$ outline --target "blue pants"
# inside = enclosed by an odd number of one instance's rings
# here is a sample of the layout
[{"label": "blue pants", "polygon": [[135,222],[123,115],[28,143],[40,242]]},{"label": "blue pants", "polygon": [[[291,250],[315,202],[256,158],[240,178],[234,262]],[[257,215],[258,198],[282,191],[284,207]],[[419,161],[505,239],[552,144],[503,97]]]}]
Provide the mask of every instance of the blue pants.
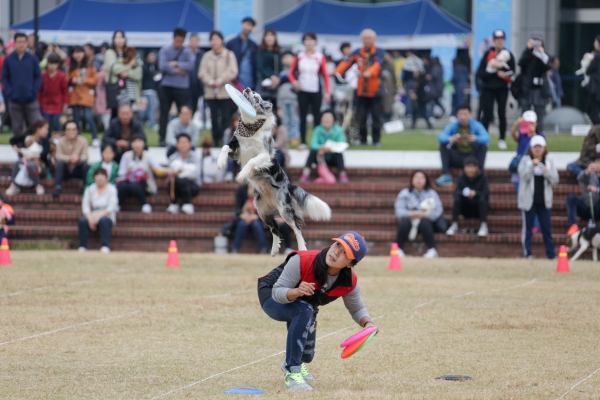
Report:
[{"label": "blue pants", "polygon": [[[147,100],[147,107],[141,114],[141,120],[144,121],[148,120],[150,129],[156,129],[155,115],[157,103],[157,98],[156,91],[152,90],[153,91],[145,91],[144,95]],[[192,108],[193,112],[196,108]]]},{"label": "blue pants", "polygon": [[89,166],[86,161],[76,166],[72,171],[69,171],[68,166],[65,162],[59,162],[56,169],[55,186],[61,186],[64,179],[79,179],[85,182]]},{"label": "blue pants", "polygon": [[583,168],[579,166],[579,165],[576,161],[568,164],[567,165],[566,169],[575,176],[577,177],[581,171],[582,172],[586,167],[587,169],[587,165]]},{"label": "blue pants", "polygon": [[[100,233],[101,241],[103,247],[110,247],[110,236],[113,223],[111,219],[107,217],[103,217],[98,221],[97,229]],[[79,240],[79,246],[81,247],[88,248],[89,220],[83,215],[79,220],[78,224]]]},{"label": "blue pants", "polygon": [[243,240],[247,233],[250,227],[259,243],[260,249],[262,250],[267,248],[264,232],[263,224],[260,219],[254,220],[251,224],[247,224],[244,220],[240,219],[237,224],[234,243],[232,250],[239,251]]},{"label": "blue pants", "polygon": [[73,106],[73,116],[74,120],[81,129],[80,121],[82,112],[83,113],[83,117],[91,130],[92,136],[95,140],[98,136],[98,133],[96,124],[92,115],[92,110],[90,107],[82,106]]},{"label": "blue pants", "polygon": [[59,120],[61,115],[62,114],[42,114],[43,118],[47,120],[49,123],[49,134],[51,135],[53,131],[62,131]]},{"label": "blue pants", "polygon": [[524,222],[523,228],[524,230],[523,240],[524,256],[527,257],[532,255],[531,241],[532,237],[532,232],[535,216],[539,217],[540,228],[543,235],[543,239],[547,257],[552,260],[556,255],[551,232],[551,211],[544,206],[536,206],[535,203],[529,211],[522,211]]},{"label": "blue pants", "polygon": [[282,121],[284,126],[286,127],[288,138],[290,140],[299,139],[299,127],[300,121],[296,110],[297,106],[297,103],[284,103],[280,105],[282,109],[283,113],[283,117]]},{"label": "blue pants", "polygon": [[297,299],[289,304],[282,304],[277,302],[270,297],[263,305],[263,309],[268,316],[277,321],[286,322],[287,330],[286,350],[285,363],[288,370],[292,367],[298,367],[303,363],[309,363],[313,360],[316,341],[316,328],[311,330],[315,317],[313,307],[308,303],[303,300]]},{"label": "blue pants", "polygon": [[[568,221],[567,225],[570,226],[577,223],[577,216],[578,216],[587,221],[587,220],[592,219],[591,209],[584,203],[582,199],[573,193],[572,193],[567,196],[566,204]],[[594,208],[594,219],[600,219],[600,202]]]}]

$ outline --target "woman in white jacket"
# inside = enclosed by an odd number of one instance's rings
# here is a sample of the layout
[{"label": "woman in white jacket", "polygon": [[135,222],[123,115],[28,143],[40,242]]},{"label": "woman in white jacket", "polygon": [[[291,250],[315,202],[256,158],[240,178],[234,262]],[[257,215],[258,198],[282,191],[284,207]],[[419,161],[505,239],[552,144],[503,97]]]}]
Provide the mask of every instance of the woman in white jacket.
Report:
[{"label": "woman in white jacket", "polygon": [[531,242],[535,216],[538,216],[543,237],[546,254],[549,259],[555,258],[556,254],[551,232],[551,211],[553,200],[553,194],[552,185],[558,184],[560,178],[554,161],[547,151],[545,137],[538,135],[531,138],[529,152],[521,160],[518,167],[518,172],[520,181],[518,197],[518,207],[522,211],[523,223],[523,231],[522,238],[525,258],[532,258]]}]

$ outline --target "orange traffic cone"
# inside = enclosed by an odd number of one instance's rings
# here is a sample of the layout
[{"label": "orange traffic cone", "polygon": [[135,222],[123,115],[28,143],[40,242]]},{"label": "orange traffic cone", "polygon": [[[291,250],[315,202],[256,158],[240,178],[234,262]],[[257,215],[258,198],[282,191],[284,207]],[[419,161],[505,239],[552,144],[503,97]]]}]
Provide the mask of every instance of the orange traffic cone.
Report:
[{"label": "orange traffic cone", "polygon": [[168,257],[166,266],[169,268],[179,268],[179,262],[177,245],[175,240],[171,240],[169,244],[168,253]]},{"label": "orange traffic cone", "polygon": [[565,245],[561,245],[559,249],[557,268],[556,269],[556,273],[568,273],[570,272],[568,262],[568,257],[566,247]]},{"label": "orange traffic cone", "polygon": [[402,270],[401,260],[400,260],[398,244],[396,243],[392,243],[390,251],[390,255],[389,270],[398,270],[398,271]]},{"label": "orange traffic cone", "polygon": [[9,246],[7,238],[3,238],[1,242],[0,249],[0,265],[4,266],[8,266],[12,265],[11,259],[10,256]]}]

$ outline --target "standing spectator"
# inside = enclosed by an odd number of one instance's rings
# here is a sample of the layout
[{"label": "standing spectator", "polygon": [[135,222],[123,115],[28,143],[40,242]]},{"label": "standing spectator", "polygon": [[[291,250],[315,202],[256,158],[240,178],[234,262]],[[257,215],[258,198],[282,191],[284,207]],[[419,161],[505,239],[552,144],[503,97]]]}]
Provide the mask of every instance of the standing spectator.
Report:
[{"label": "standing spectator", "polygon": [[115,153],[115,161],[119,162],[125,152],[131,149],[130,145],[133,136],[142,137],[145,143],[146,137],[141,123],[136,119],[134,117],[132,109],[129,104],[122,104],[119,108],[118,117],[113,119],[103,135],[103,144],[112,146]]},{"label": "standing spectator", "polygon": [[116,224],[116,214],[118,207],[118,203],[117,190],[114,185],[109,182],[107,171],[102,168],[99,168],[94,171],[93,176],[94,183],[85,189],[82,204],[82,209],[83,215],[79,220],[78,224],[79,238],[79,252],[87,252],[89,231],[99,231],[101,239],[101,253],[110,253],[110,236],[112,227]]},{"label": "standing spectator", "polygon": [[488,233],[487,219],[489,207],[489,188],[488,179],[479,167],[479,160],[473,156],[468,156],[464,162],[464,172],[459,178],[453,194],[454,199],[452,215],[452,223],[446,234],[450,236],[455,235],[458,230],[458,221],[460,214],[467,218],[480,218],[481,224],[478,233],[478,237],[486,237]]},{"label": "standing spectator", "polygon": [[117,188],[120,208],[124,207],[126,197],[133,197],[138,200],[142,207],[141,212],[147,214],[152,213],[152,207],[147,201],[147,195],[154,195],[157,191],[157,185],[154,176],[154,172],[162,176],[166,172],[151,156],[145,149],[146,144],[144,136],[138,134],[131,137],[131,150],[124,153],[119,165],[117,184]]},{"label": "standing spectator", "polygon": [[112,113],[111,109],[107,107],[106,89],[105,78],[105,72],[104,65],[103,63],[98,73],[98,83],[95,92],[96,92],[94,110],[96,114],[100,116],[102,123],[104,132],[107,130],[110,123]]},{"label": "standing spectator", "polygon": [[453,182],[450,173],[450,167],[458,168],[462,168],[465,159],[470,155],[475,156],[479,161],[479,167],[483,171],[487,150],[487,146],[490,141],[489,134],[482,124],[471,117],[471,108],[467,105],[463,105],[458,108],[458,120],[454,122],[449,123],[438,137],[442,164],[442,175],[435,181],[438,186],[451,185]]},{"label": "standing spectator", "polygon": [[550,86],[552,94],[553,108],[560,108],[562,105],[562,97],[564,97],[564,93],[562,85],[562,80],[559,73],[560,65],[560,60],[557,56],[552,57],[550,62],[551,68],[549,72]]},{"label": "standing spectator", "polygon": [[35,54],[36,50],[36,45],[39,41],[39,37],[34,33],[32,33],[27,36],[27,49],[33,54]]},{"label": "standing spectator", "polygon": [[161,48],[159,54],[159,67],[162,74],[162,79],[160,93],[160,123],[159,130],[160,146],[164,148],[167,125],[169,120],[169,111],[174,101],[179,112],[184,105],[188,105],[190,96],[190,83],[189,74],[194,73],[195,59],[194,55],[190,49],[183,46],[185,39],[187,33],[185,29],[177,27],[174,31],[172,44]]},{"label": "standing spectator", "polygon": [[141,123],[148,121],[149,129],[156,130],[156,117],[157,95],[157,80],[159,77],[160,72],[157,67],[156,62],[156,54],[153,52],[148,52],[145,58],[145,62],[142,69],[143,72],[142,77],[142,95],[146,96],[147,106],[141,116]]},{"label": "standing spectator", "polygon": [[[494,120],[494,102],[496,102],[498,114],[500,138],[498,144],[499,149],[506,150],[506,144],[505,139],[507,126],[506,117],[506,107],[508,96],[508,87],[511,82],[511,77],[515,72],[515,57],[510,51],[504,47],[506,38],[504,30],[495,30],[493,33],[493,47],[487,50],[483,56],[476,74],[481,83],[480,105],[483,115],[481,122],[486,130],[489,131],[489,124]],[[510,59],[503,61],[503,65],[493,68],[488,68],[489,64],[497,62],[496,58],[501,52],[508,55]]]},{"label": "standing spectator", "polygon": [[59,56],[55,54],[48,55],[47,69],[42,75],[42,85],[38,94],[38,99],[43,117],[50,123],[50,134],[54,131],[60,131],[60,123],[59,121],[61,114],[66,112],[70,101],[70,97],[67,79],[64,73],[59,68],[61,61]]},{"label": "standing spectator", "polygon": [[253,30],[256,24],[255,20],[250,17],[247,17],[242,20],[240,34],[236,37],[227,42],[225,47],[229,50],[233,51],[236,59],[239,73],[237,77],[244,88],[249,87],[255,90],[255,77],[256,73],[255,68],[255,57],[258,45],[251,39],[249,37]]},{"label": "standing spectator", "polygon": [[83,46],[83,48],[86,56],[89,62],[93,65],[97,72],[100,71],[101,68],[104,62],[103,63],[103,58],[101,54],[100,55],[99,53],[100,57],[97,57],[96,50],[94,45],[90,43],[88,43]]},{"label": "standing spectator", "polygon": [[574,225],[577,227],[577,216],[585,220],[600,219],[600,156],[600,152],[596,153],[594,162],[590,163],[586,169],[580,172],[577,178],[580,186],[584,189],[580,198],[573,193],[568,194],[566,203],[568,223],[566,224],[570,227]]},{"label": "standing spectator", "polygon": [[88,143],[86,139],[79,135],[78,125],[73,121],[68,121],[65,125],[64,130],[65,136],[59,139],[56,156],[58,163],[56,170],[55,185],[53,196],[59,196],[62,192],[62,183],[64,179],[79,179],[85,184],[88,168],[87,159],[88,161]]},{"label": "standing spectator", "polygon": [[189,106],[186,105],[181,107],[178,117],[170,121],[167,127],[166,141],[167,149],[167,157],[169,157],[176,151],[177,137],[182,133],[187,135],[191,139],[192,150],[198,147],[200,131],[200,127],[197,122],[193,118],[192,111]]},{"label": "standing spectator", "polygon": [[256,53],[256,68],[257,84],[256,89],[263,99],[270,101],[273,105],[273,110],[277,110],[277,89],[280,84],[280,79],[279,75],[283,68],[280,53],[281,49],[278,44],[275,29],[266,29],[263,35],[262,41]]},{"label": "standing spectator", "polygon": [[382,70],[387,70],[390,74],[392,77],[393,86],[396,87],[397,85],[397,77],[395,73],[395,65],[394,60],[392,55],[392,51],[386,50],[384,54],[384,61],[383,65]]},{"label": "standing spectator", "polygon": [[[431,186],[430,180],[423,170],[414,170],[411,175],[408,187],[402,190],[399,194],[395,202],[395,214],[399,221],[399,225],[396,240],[398,244],[400,258],[405,256],[403,249],[404,244],[408,239],[412,224],[412,219],[420,219],[418,230],[426,244],[428,251],[424,254],[424,258],[437,258],[438,254],[435,247],[434,234],[436,232],[441,233],[446,231],[447,223],[443,216],[443,206],[437,193]],[[428,199],[433,199],[435,203],[435,207],[433,211],[428,214],[419,210],[421,203]]]},{"label": "standing spectator", "polygon": [[88,60],[82,47],[76,45],[71,52],[71,62],[69,66],[69,70],[66,77],[71,89],[70,96],[70,107],[72,108],[74,120],[81,130],[81,114],[90,128],[93,137],[92,144],[94,148],[100,148],[100,141],[98,137],[97,127],[92,114],[92,109],[94,106],[94,89],[98,81],[97,72],[93,65]]},{"label": "standing spectator", "polygon": [[223,144],[223,134],[229,123],[231,115],[234,111],[231,101],[227,93],[224,89],[225,84],[231,84],[238,74],[238,65],[235,54],[231,51],[223,47],[223,35],[218,31],[211,31],[210,36],[211,49],[203,56],[198,74],[205,86],[205,98],[210,108],[211,119],[212,123],[212,136],[214,144],[219,147]]},{"label": "standing spectator", "polygon": [[15,213],[13,208],[8,204],[4,200],[0,195],[0,241],[5,238],[8,238],[9,225],[14,225],[15,221]]},{"label": "standing spectator", "polygon": [[[189,76],[190,82],[190,102],[189,104],[193,115],[198,109],[198,102],[200,98],[204,96],[204,85],[197,75],[200,68],[200,64],[205,51],[199,48],[200,40],[197,33],[192,33],[189,38],[189,47],[195,57],[195,61],[193,69]],[[204,115],[203,111],[201,115]]]},{"label": "standing spectator", "polygon": [[192,198],[198,195],[201,183],[201,170],[200,159],[192,147],[191,138],[185,133],[179,133],[176,138],[176,150],[169,158],[169,184],[168,188],[171,202],[166,211],[172,214],[179,214],[179,200],[182,204],[181,209],[183,213],[190,215],[194,214],[194,207],[192,203]]},{"label": "standing spectator", "polygon": [[284,126],[278,126],[273,128],[272,132],[274,144],[275,152],[275,157],[280,165],[289,177],[289,172],[285,169],[289,164],[290,160],[289,149],[289,142],[287,136],[287,132]]},{"label": "standing spectator", "polygon": [[248,185],[242,185],[237,189],[236,196],[236,207],[235,214],[238,219],[235,231],[235,236],[232,253],[236,255],[239,251],[243,240],[247,234],[248,230],[251,228],[253,233],[259,244],[260,254],[267,254],[268,251],[264,234],[264,226],[258,215],[254,206],[254,193],[252,187]]},{"label": "standing spectator", "polygon": [[101,152],[101,160],[91,165],[88,171],[86,179],[86,187],[88,187],[94,183],[94,176],[97,169],[101,168],[105,170],[107,178],[109,183],[115,184],[118,173],[119,164],[114,161],[115,153],[112,147],[108,145],[103,145]]},{"label": "standing spectator", "polygon": [[412,104],[412,120],[411,129],[415,129],[417,121],[419,116],[424,119],[429,129],[433,129],[430,119],[430,117],[427,105],[430,99],[428,92],[429,86],[429,81],[427,80],[427,76],[424,72],[414,71],[413,76],[412,89],[409,94]]},{"label": "standing spectator", "polygon": [[372,123],[371,127],[373,143],[377,146],[380,146],[380,133],[382,122],[382,101],[381,97],[384,90],[380,77],[384,58],[383,51],[374,45],[376,35],[374,31],[370,29],[366,29],[361,32],[361,37],[363,44],[363,48],[354,51],[351,55],[348,61],[344,61],[336,68],[335,72],[342,74],[353,64],[357,63],[359,70],[358,84],[357,91],[360,128],[361,144],[366,146],[367,140],[367,122],[368,114],[371,113]]},{"label": "standing spectator", "polygon": [[431,79],[428,79],[430,87],[430,91],[429,96],[431,100],[432,105],[436,105],[441,108],[442,112],[442,117],[446,111],[441,101],[442,96],[443,98],[444,84],[444,71],[440,61],[438,57],[433,57],[431,60],[431,66],[429,74]]},{"label": "standing spectator", "polygon": [[406,50],[406,56],[402,70],[402,78],[403,86],[406,92],[407,97],[406,106],[406,117],[412,116],[413,110],[413,104],[410,97],[410,93],[413,89],[415,81],[414,74],[416,72],[423,73],[425,70],[422,60],[411,50]]},{"label": "standing spectator", "polygon": [[42,77],[38,58],[33,54],[27,51],[27,36],[23,33],[19,32],[15,34],[15,51],[5,58],[2,69],[2,82],[4,89],[4,96],[8,106],[12,122],[13,134],[16,136],[21,135],[25,128],[25,120],[30,127],[36,120],[41,119],[39,104],[37,100],[37,95],[42,83]]},{"label": "standing spectator", "polygon": [[589,78],[589,82],[586,87],[588,94],[585,111],[588,115],[594,126],[600,124],[600,34],[595,39],[593,45],[594,49],[592,53],[593,57],[586,70],[585,73]]},{"label": "standing spectator", "polygon": [[454,90],[452,113],[453,116],[457,116],[456,115],[458,107],[464,103],[464,89],[470,86],[470,73],[468,68],[456,57],[453,61],[453,75],[452,82]]},{"label": "standing spectator", "polygon": [[547,151],[545,138],[537,134],[531,139],[529,153],[521,159],[518,169],[520,180],[518,202],[518,207],[522,211],[523,221],[524,255],[527,259],[532,257],[531,239],[535,216],[539,218],[540,225],[543,237],[547,257],[552,260],[556,255],[551,232],[551,210],[553,202],[553,194],[552,185],[559,184],[559,175],[554,161]]},{"label": "standing spectator", "polygon": [[286,127],[287,135],[292,145],[297,145],[299,142],[299,126],[300,122],[298,116],[297,110],[298,106],[298,96],[288,78],[289,71],[294,59],[293,53],[289,51],[284,51],[281,57],[281,61],[283,65],[283,69],[280,75],[280,81],[281,83],[277,91],[277,110],[281,123]]},{"label": "standing spectator", "polygon": [[345,183],[349,182],[346,170],[344,164],[344,158],[342,153],[336,153],[330,148],[324,145],[329,140],[341,143],[346,143],[345,134],[341,126],[335,124],[335,119],[332,111],[328,110],[323,112],[321,119],[321,124],[315,127],[310,145],[310,152],[301,176],[299,182],[308,182],[312,166],[317,164],[317,157],[323,157],[328,166],[335,166],[339,170],[340,176],[340,182]]},{"label": "standing spectator", "polygon": [[[133,85],[135,93],[135,97],[129,99],[130,104],[139,103],[139,94],[142,77],[142,68],[134,56],[130,60],[126,60],[125,51],[127,47],[125,34],[122,30],[118,30],[113,33],[112,47],[106,50],[104,55],[105,84],[115,84],[122,80],[126,86],[129,80]],[[117,118],[119,107],[111,108],[111,118]]]},{"label": "standing spectator", "polygon": [[543,121],[545,114],[545,108],[548,103],[551,96],[547,73],[550,69],[549,56],[545,53],[543,37],[540,33],[534,31],[527,43],[527,47],[524,51],[519,61],[519,66],[521,67],[522,81],[521,95],[519,102],[523,111],[530,110],[532,107],[536,113],[538,120],[538,133],[543,126]]},{"label": "standing spectator", "polygon": [[[301,144],[298,149],[306,149],[306,135],[307,125],[306,121],[309,105],[315,122],[320,121],[320,111],[323,98],[327,104],[330,102],[330,85],[326,65],[326,57],[315,50],[316,42],[316,34],[312,32],[308,32],[303,35],[302,41],[305,48],[294,59],[289,71],[288,78],[298,93],[298,98],[300,114],[300,130]],[[324,76],[325,88],[325,94],[321,95],[320,79],[320,75]],[[297,70],[298,77],[295,76]]]}]

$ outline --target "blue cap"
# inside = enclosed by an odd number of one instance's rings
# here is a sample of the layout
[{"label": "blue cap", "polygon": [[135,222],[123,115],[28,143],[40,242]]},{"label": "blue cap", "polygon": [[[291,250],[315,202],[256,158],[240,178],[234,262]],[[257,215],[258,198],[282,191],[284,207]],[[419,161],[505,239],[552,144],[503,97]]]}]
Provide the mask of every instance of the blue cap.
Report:
[{"label": "blue cap", "polygon": [[354,231],[348,231],[337,238],[333,238],[331,239],[339,243],[344,247],[346,256],[348,259],[355,260],[358,262],[362,260],[366,254],[368,250],[367,244],[365,240],[361,235]]}]

